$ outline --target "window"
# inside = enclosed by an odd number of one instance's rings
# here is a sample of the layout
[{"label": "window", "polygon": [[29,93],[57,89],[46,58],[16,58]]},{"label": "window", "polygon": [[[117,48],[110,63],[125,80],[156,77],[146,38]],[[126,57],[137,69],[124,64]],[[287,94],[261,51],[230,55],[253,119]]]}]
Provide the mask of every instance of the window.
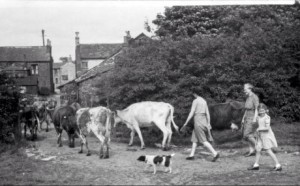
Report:
[{"label": "window", "polygon": [[62,80],[68,80],[68,75],[62,75]]},{"label": "window", "polygon": [[55,83],[58,84],[58,78],[55,78]]},{"label": "window", "polygon": [[54,69],[54,74],[57,75],[58,73],[58,69]]},{"label": "window", "polygon": [[38,65],[36,64],[32,64],[31,67],[31,74],[34,75],[38,75]]},{"label": "window", "polygon": [[82,68],[88,68],[88,63],[86,62],[82,62]]}]

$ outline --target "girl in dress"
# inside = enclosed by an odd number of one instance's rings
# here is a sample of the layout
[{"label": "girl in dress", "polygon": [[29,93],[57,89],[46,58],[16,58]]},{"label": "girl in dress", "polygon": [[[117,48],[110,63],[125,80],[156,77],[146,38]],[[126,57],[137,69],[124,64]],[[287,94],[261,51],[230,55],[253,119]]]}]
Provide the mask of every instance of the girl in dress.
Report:
[{"label": "girl in dress", "polygon": [[277,142],[274,134],[271,128],[270,123],[270,116],[267,114],[268,112],[267,106],[261,103],[258,107],[258,113],[259,117],[257,118],[258,126],[257,132],[256,147],[256,159],[255,164],[251,167],[247,169],[250,170],[259,170],[259,161],[261,154],[261,150],[263,149],[267,151],[267,152],[275,162],[275,166],[273,170],[277,171],[281,171],[283,169],[282,168],[276,156],[273,152],[272,149],[273,147],[277,147]]}]

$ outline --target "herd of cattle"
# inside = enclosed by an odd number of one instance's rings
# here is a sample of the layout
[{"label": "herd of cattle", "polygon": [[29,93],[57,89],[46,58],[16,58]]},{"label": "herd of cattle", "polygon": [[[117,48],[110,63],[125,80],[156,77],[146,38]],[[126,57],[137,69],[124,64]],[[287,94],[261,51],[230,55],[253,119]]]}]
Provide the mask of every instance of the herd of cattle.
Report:
[{"label": "herd of cattle", "polygon": [[[143,139],[140,128],[156,126],[162,131],[163,135],[162,146],[163,150],[169,150],[172,136],[171,124],[178,133],[178,127],[173,120],[174,108],[171,104],[162,102],[154,102],[148,101],[135,103],[122,110],[111,111],[110,109],[102,106],[90,108],[81,108],[79,104],[75,102],[69,105],[57,106],[55,101],[51,100],[50,101],[36,102],[31,106],[25,105],[21,112],[21,120],[24,124],[24,135],[26,139],[26,131],[28,127],[31,134],[31,139],[34,140],[37,136],[37,130],[42,129],[42,125],[45,121],[47,125],[46,131],[48,132],[48,127],[52,121],[59,138],[57,141],[59,147],[63,146],[61,138],[64,129],[68,135],[69,143],[69,147],[74,147],[74,142],[76,137],[79,137],[81,141],[81,149],[79,153],[83,153],[83,145],[85,145],[87,149],[87,156],[91,154],[88,146],[88,142],[86,137],[91,131],[100,140],[100,149],[99,158],[109,158],[109,145],[112,127],[116,127],[118,123],[123,123],[131,130],[129,146],[132,146],[135,132],[138,134],[141,144],[141,149],[145,148],[144,140]],[[211,117],[212,130],[233,129],[239,129],[241,126],[241,122],[244,111],[244,102],[234,101],[230,101],[225,103],[213,104],[208,105]]]}]

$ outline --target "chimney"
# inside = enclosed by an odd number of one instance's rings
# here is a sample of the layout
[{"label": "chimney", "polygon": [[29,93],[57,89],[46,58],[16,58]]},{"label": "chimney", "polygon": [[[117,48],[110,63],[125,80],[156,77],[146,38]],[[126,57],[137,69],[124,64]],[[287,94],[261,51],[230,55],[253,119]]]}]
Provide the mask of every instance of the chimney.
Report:
[{"label": "chimney", "polygon": [[124,44],[128,45],[131,38],[130,31],[125,31],[126,35],[125,37],[124,35]]},{"label": "chimney", "polygon": [[69,55],[68,62],[72,62],[72,58],[71,55]]},{"label": "chimney", "polygon": [[76,46],[80,44],[79,41],[79,32],[75,32],[76,35],[75,40],[75,44]]},{"label": "chimney", "polygon": [[51,46],[51,42],[50,39],[47,39],[47,46]]},{"label": "chimney", "polygon": [[43,46],[45,46],[44,33],[45,32],[43,28],[42,31],[42,36]]}]

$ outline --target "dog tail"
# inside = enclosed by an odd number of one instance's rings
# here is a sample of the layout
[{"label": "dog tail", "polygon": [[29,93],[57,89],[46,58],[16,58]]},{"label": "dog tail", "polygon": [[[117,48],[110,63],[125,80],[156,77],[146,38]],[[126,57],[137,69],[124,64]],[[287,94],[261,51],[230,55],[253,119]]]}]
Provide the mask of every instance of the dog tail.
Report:
[{"label": "dog tail", "polygon": [[176,154],[174,153],[170,155],[172,157]]}]

